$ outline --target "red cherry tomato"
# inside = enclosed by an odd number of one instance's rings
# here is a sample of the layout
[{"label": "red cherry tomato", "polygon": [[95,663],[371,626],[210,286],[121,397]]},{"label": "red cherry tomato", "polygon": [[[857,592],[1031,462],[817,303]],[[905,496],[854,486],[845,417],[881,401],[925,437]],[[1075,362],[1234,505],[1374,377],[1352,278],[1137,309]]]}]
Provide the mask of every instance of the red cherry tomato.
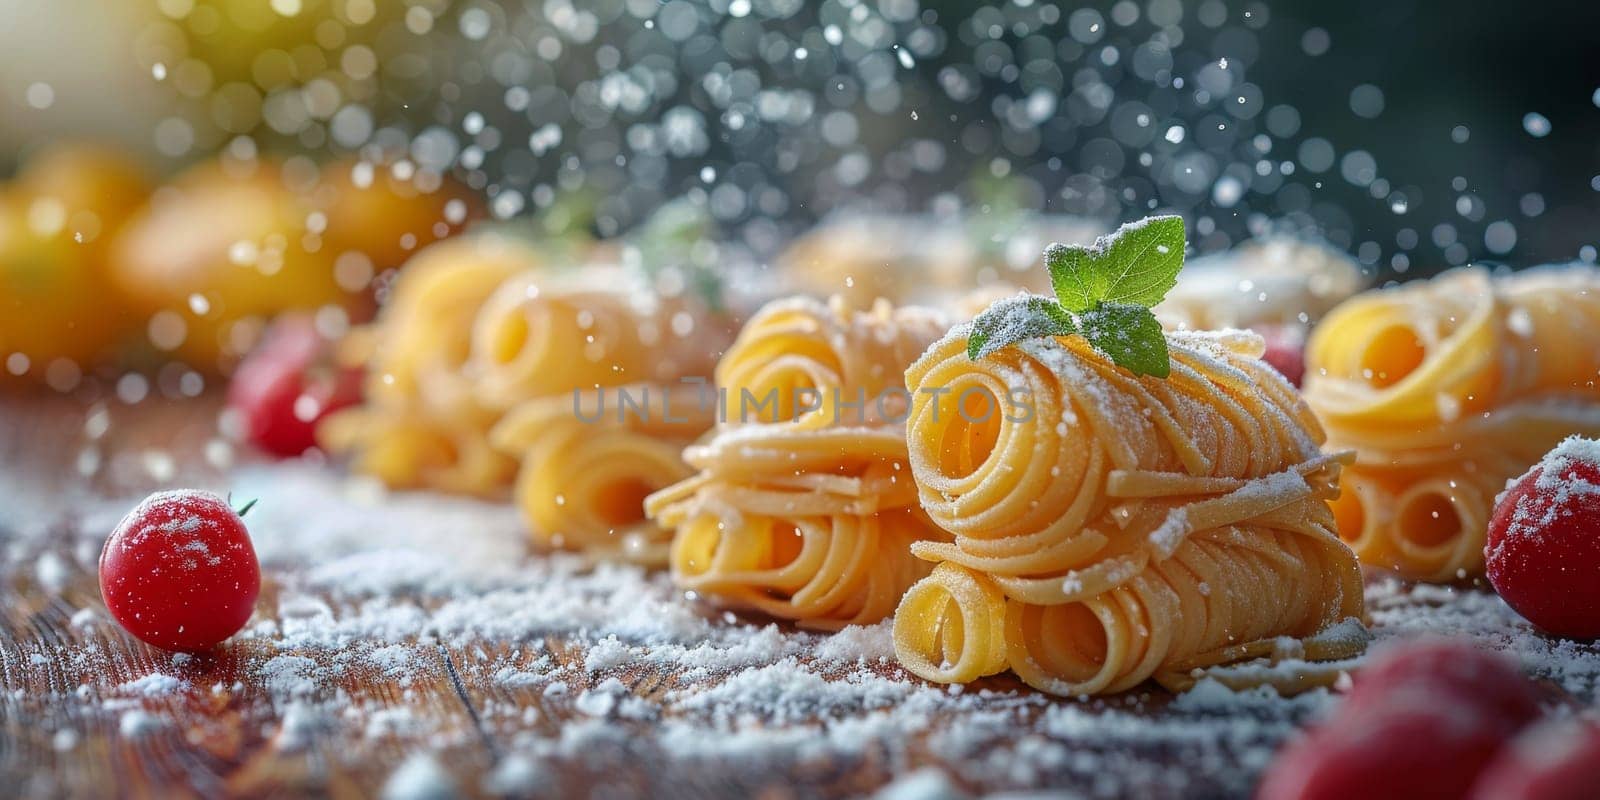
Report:
[{"label": "red cherry tomato", "polygon": [[1301,386],[1305,368],[1304,359],[1305,333],[1300,327],[1287,325],[1263,325],[1256,328],[1257,332],[1264,337],[1266,347],[1261,359],[1270,365],[1297,387]]},{"label": "red cherry tomato", "polygon": [[1458,798],[1469,792],[1479,772],[1517,731],[1538,717],[1539,710],[1530,683],[1505,659],[1464,643],[1421,642],[1391,652],[1356,674],[1356,688],[1332,718],[1282,751],[1262,779],[1258,800],[1331,800],[1355,797],[1398,800],[1423,797]]},{"label": "red cherry tomato", "polygon": [[1439,638],[1431,638],[1410,642],[1382,653],[1353,675],[1353,687],[1341,709],[1341,715],[1382,713],[1398,696],[1405,694],[1424,694],[1441,706],[1471,705],[1486,714],[1485,721],[1497,723],[1508,734],[1538,718],[1540,711],[1531,683],[1503,656],[1477,648],[1463,641]]},{"label": "red cherry tomato", "polygon": [[1550,721],[1532,728],[1522,734],[1496,758],[1482,774],[1473,790],[1473,800],[1586,800],[1593,797],[1600,786],[1600,724],[1569,721]]},{"label": "red cherry tomato", "polygon": [[158,648],[195,653],[210,649],[241,629],[252,613],[260,582],[259,564],[242,518],[221,498],[209,492],[187,490],[155,493],[126,515],[107,540],[98,565],[102,596],[112,616],[134,636]]},{"label": "red cherry tomato", "polygon": [[1573,437],[1563,442],[1500,496],[1489,523],[1485,552],[1488,579],[1504,600],[1537,627],[1553,635],[1577,639],[1600,639],[1600,442]]},{"label": "red cherry tomato", "polygon": [[296,457],[315,445],[315,426],[325,415],[360,401],[361,372],[334,364],[331,343],[319,334],[309,317],[293,314],[276,321],[262,342],[236,370],[229,388],[227,407],[241,419],[247,439],[264,451],[282,457]]}]

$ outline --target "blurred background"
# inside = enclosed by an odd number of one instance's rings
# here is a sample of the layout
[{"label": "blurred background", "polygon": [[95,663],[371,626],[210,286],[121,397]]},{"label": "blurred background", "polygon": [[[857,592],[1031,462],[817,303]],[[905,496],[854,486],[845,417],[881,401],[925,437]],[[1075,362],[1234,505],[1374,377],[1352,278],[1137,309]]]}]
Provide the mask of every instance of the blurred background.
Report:
[{"label": "blurred background", "polygon": [[[1348,253],[1379,280],[1412,278],[1470,262],[1535,263],[1595,258],[1600,228],[1600,66],[1591,54],[1596,4],[1358,0],[1330,3],[1248,0],[970,3],[963,0],[405,0],[161,0],[41,3],[0,0],[0,174],[15,175],[0,193],[0,266],[11,271],[7,314],[60,318],[107,280],[125,295],[143,348],[209,364],[249,346],[258,314],[293,305],[330,309],[329,328],[370,314],[373,288],[413,250],[478,218],[498,219],[541,235],[625,236],[671,200],[695,209],[754,263],[770,261],[788,240],[839,209],[998,216],[1024,209],[1115,223],[1162,209],[1184,213],[1199,252],[1220,251],[1268,231],[1312,232]],[[61,357],[81,362],[106,342],[75,322],[68,346],[0,341],[8,372],[36,374]],[[82,256],[85,268],[57,281],[54,304],[21,302],[26,266]],[[290,291],[264,280],[206,294],[216,262],[257,265],[254,273],[311,275]],[[110,149],[60,156],[62,143],[88,140]],[[50,236],[77,246],[51,252]]]}]

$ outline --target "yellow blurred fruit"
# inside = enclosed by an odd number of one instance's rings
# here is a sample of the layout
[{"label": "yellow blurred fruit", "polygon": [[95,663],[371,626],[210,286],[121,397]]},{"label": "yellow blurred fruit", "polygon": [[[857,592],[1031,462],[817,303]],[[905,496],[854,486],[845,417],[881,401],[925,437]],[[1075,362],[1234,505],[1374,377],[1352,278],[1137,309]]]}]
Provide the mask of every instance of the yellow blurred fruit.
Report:
[{"label": "yellow blurred fruit", "polygon": [[422,191],[415,180],[402,180],[386,165],[342,160],[323,167],[318,187],[313,192],[313,201],[326,217],[325,244],[337,253],[351,251],[365,254],[377,272],[398,267],[420,248],[460,231],[466,223],[481,216],[481,204],[469,190],[446,176],[433,191]]},{"label": "yellow blurred fruit", "polygon": [[141,164],[122,152],[100,145],[84,142],[51,146],[30,157],[12,183],[15,191],[31,198],[32,202],[59,202],[65,213],[68,232],[92,245],[102,246],[112,238],[117,229],[147,198],[152,188],[151,177]]},{"label": "yellow blurred fruit", "polygon": [[113,354],[134,323],[134,315],[109,277],[105,259],[110,239],[148,194],[150,182],[138,163],[115,151],[91,145],[55,145],[32,158],[0,198],[0,377],[42,378],[53,362],[65,358],[84,371]]},{"label": "yellow blurred fruit", "polygon": [[248,351],[271,316],[290,309],[315,309],[330,305],[352,308],[364,302],[358,294],[340,288],[335,276],[336,251],[307,229],[307,220],[314,210],[306,199],[285,187],[278,165],[268,162],[213,162],[194,167],[154,194],[147,207],[129,221],[113,244],[110,261],[116,282],[133,300],[148,321],[147,335],[156,349],[173,351],[197,369],[223,371]]},{"label": "yellow blurred fruit", "polygon": [[0,198],[0,365],[3,375],[42,378],[49,363],[57,359],[68,359],[85,369],[112,350],[125,326],[127,315],[114,291],[108,291],[92,249],[73,240],[62,227],[52,225],[53,212],[30,212],[26,197],[10,195]]}]

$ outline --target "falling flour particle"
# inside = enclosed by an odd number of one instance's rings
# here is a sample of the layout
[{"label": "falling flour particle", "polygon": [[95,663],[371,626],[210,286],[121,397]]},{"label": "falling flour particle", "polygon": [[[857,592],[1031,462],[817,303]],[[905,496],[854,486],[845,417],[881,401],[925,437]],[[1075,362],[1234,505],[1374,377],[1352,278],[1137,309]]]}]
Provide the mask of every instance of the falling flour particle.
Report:
[{"label": "falling flour particle", "polygon": [[69,576],[66,562],[56,553],[47,551],[38,558],[35,564],[35,573],[40,586],[55,594],[60,594],[67,582]]}]

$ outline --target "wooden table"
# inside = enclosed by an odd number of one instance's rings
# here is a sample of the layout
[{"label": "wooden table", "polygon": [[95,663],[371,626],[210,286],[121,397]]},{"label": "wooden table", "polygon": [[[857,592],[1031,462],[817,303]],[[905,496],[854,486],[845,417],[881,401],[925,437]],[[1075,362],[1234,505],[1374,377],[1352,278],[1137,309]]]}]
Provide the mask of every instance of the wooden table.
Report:
[{"label": "wooden table", "polygon": [[[1054,787],[1085,795],[1222,797],[1246,793],[1279,741],[1332,700],[1325,694],[1293,700],[1260,697],[1174,703],[1159,690],[1090,702],[1045,698],[1002,676],[946,702],[945,688],[923,686],[887,662],[815,670],[861,688],[844,705],[778,717],[718,712],[692,702],[694,692],[768,666],[781,677],[808,674],[825,639],[784,629],[770,634],[790,650],[707,676],[654,656],[647,643],[595,670],[596,647],[627,651],[627,631],[525,627],[511,634],[413,633],[333,644],[297,645],[283,634],[304,606],[323,601],[336,619],[360,613],[361,602],[316,588],[316,558],[280,554],[268,563],[251,632],[202,657],[175,657],[139,643],[111,622],[100,599],[94,568],[108,508],[159,486],[228,486],[230,453],[216,442],[216,400],[146,400],[136,406],[0,393],[0,783],[6,794],[49,796],[440,796],[459,795],[796,797],[868,793],[924,767],[938,768],[894,788],[962,791]],[[1379,603],[1405,610],[1401,627],[1457,627],[1512,647],[1538,647],[1491,596],[1433,591],[1413,604],[1405,588],[1389,580]],[[507,567],[510,592],[521,581],[555,580],[547,557],[521,553]],[[1593,675],[1576,681],[1547,681],[1553,702],[1594,703]],[[767,706],[810,697],[817,684],[779,685]],[[669,597],[664,577],[624,578],[652,597]],[[418,614],[433,614],[453,598],[417,593]],[[1593,647],[1563,652],[1600,673],[1600,654]],[[710,626],[740,629],[714,610],[697,610]],[[386,609],[408,601],[402,590],[381,597]],[[377,530],[369,547],[379,551],[388,539]],[[612,677],[625,694],[602,694]],[[600,591],[593,604],[617,602]]]}]

